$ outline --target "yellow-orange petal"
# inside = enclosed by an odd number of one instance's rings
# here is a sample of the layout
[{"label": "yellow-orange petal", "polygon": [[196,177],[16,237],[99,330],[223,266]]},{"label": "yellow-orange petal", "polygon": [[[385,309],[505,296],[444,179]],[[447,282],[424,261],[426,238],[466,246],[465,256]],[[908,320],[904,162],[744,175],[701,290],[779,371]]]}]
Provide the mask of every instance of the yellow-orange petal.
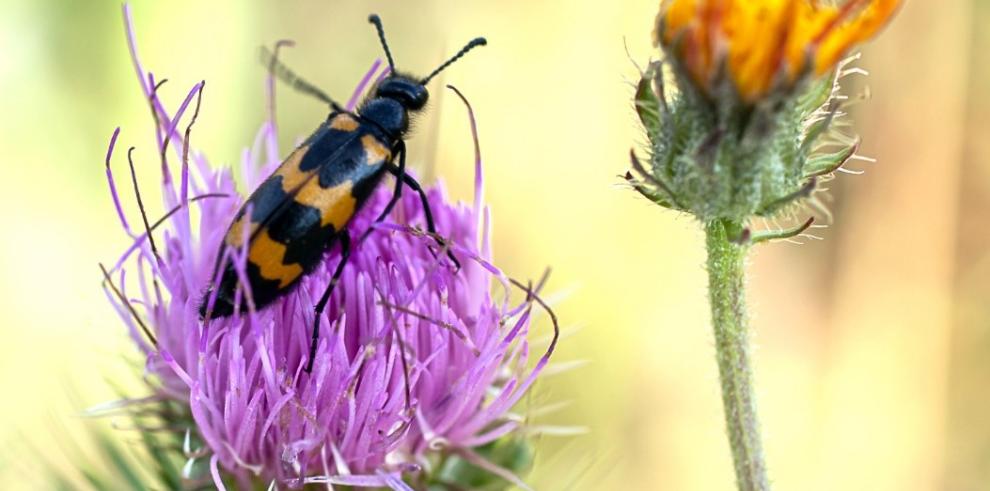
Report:
[{"label": "yellow-orange petal", "polygon": [[747,100],[753,100],[769,89],[780,67],[786,42],[791,32],[791,28],[788,21],[794,2],[787,0],[770,0],[762,2],[744,2],[727,15],[722,27],[725,36],[729,41],[728,61],[730,72],[742,97]]},{"label": "yellow-orange petal", "polygon": [[[812,70],[817,76],[827,72],[855,45],[873,36],[892,16],[902,0],[848,0],[840,5],[822,5],[818,0],[662,0],[653,41],[670,47],[676,44],[676,56],[698,84],[706,90],[722,63],[726,63],[731,77],[743,99],[752,102],[764,96],[779,79],[791,84],[802,74]],[[661,24],[664,29],[662,40],[659,31]]]},{"label": "yellow-orange petal", "polygon": [[889,20],[900,5],[902,0],[872,0],[868,5],[861,9],[855,17],[838,25],[822,38],[815,57],[815,68],[816,74],[821,74],[829,70],[841,60],[853,46],[873,37]]},{"label": "yellow-orange petal", "polygon": [[[668,43],[672,41],[675,34],[688,26],[694,19],[698,8],[698,4],[697,0],[662,0],[660,8],[660,16],[665,24],[666,32],[662,41]],[[661,41],[658,35],[655,35],[655,42]],[[658,27],[660,23],[660,19],[658,19]]]}]

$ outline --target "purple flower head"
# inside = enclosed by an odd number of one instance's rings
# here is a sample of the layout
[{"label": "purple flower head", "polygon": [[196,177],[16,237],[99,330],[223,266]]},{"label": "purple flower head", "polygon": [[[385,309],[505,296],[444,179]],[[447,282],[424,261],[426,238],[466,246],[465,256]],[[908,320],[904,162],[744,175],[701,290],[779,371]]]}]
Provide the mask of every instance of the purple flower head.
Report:
[{"label": "purple flower head", "polygon": [[[545,365],[556,341],[532,364],[528,340],[534,293],[518,304],[509,304],[510,280],[491,264],[488,208],[482,206],[480,156],[476,162],[476,196],[473,205],[450,203],[439,184],[426,191],[439,230],[463,265],[456,271],[429,247],[436,243],[418,228],[425,219],[416,193],[406,193],[384,224],[371,224],[391,196],[391,185],[380,186],[349,226],[356,238],[371,226],[376,229],[356,245],[320,324],[320,339],[313,373],[305,373],[314,307],[340,258],[336,249],[293,291],[265,308],[203,323],[196,309],[210,283],[217,249],[243,199],[229,170],[214,170],[203,155],[190,149],[190,135],[206,83],[197,83],[174,113],[166,109],[157,95],[157,79],[139,63],[129,8],[124,7],[128,38],[136,74],[157,121],[156,137],[166,217],[157,223],[143,222],[155,232],[150,237],[125,217],[109,164],[120,129],[114,133],[107,156],[107,177],[120,222],[134,243],[107,272],[107,295],[145,356],[159,397],[187,405],[201,449],[186,448],[190,461],[206,461],[216,486],[273,484],[277,487],[300,487],[307,482],[404,489],[437,462],[434,456],[456,454],[511,479],[510,475],[471,450],[511,434],[521,423],[508,412],[530,388]],[[279,165],[283,151],[278,148],[274,109],[274,80],[268,79],[270,117],[241,159],[242,190],[252,190]],[[371,81],[383,75],[376,60],[349,101],[350,110]],[[243,275],[245,251],[228,252]]]}]

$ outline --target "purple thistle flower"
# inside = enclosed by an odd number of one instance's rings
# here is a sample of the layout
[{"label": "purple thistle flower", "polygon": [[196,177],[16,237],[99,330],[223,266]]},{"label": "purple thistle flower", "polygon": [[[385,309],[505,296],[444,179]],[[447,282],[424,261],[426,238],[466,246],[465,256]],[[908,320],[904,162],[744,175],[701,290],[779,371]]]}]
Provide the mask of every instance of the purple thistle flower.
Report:
[{"label": "purple thistle flower", "polygon": [[[521,423],[508,415],[547,364],[557,336],[536,363],[530,363],[531,302],[540,300],[530,291],[522,304],[509,305],[510,280],[491,264],[488,208],[483,208],[480,154],[477,158],[474,206],[449,203],[439,184],[427,190],[438,228],[464,266],[455,272],[428,249],[432,240],[413,226],[425,222],[418,197],[406,192],[390,218],[355,248],[321,322],[321,336],[313,373],[305,373],[313,309],[340,258],[336,250],[293,291],[264,309],[202,323],[196,307],[210,283],[216,251],[243,198],[236,190],[230,170],[214,170],[203,155],[190,149],[190,134],[206,82],[196,84],[173,115],[157,97],[156,79],[139,61],[129,6],[124,11],[130,53],[141,87],[155,114],[166,218],[150,226],[162,240],[138,232],[125,216],[109,164],[120,129],[114,132],[107,155],[107,179],[121,225],[134,242],[106,273],[108,297],[145,356],[159,399],[187,404],[202,449],[186,448],[189,459],[208,458],[211,477],[218,488],[231,483],[244,488],[261,483],[293,488],[312,482],[409,490],[402,473],[429,471],[439,455],[456,455],[525,487],[511,472],[485,460],[472,449],[510,435]],[[274,81],[268,77],[269,118],[240,162],[244,189],[253,189],[279,165],[274,105]],[[386,204],[392,190],[382,185],[351,223],[351,230],[363,232]],[[349,110],[380,70],[377,60],[354,92]],[[244,251],[233,251],[233,260],[244,273]]]}]

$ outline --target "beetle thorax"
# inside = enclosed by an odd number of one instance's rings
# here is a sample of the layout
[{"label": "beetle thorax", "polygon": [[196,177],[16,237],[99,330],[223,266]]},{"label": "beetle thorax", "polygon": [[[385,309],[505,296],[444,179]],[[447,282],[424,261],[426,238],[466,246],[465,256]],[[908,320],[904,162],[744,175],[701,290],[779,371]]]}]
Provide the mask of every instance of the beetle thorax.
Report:
[{"label": "beetle thorax", "polygon": [[379,126],[391,135],[397,138],[402,136],[409,129],[409,120],[408,113],[405,107],[394,99],[377,97],[367,101],[359,111],[361,116],[371,121]]}]

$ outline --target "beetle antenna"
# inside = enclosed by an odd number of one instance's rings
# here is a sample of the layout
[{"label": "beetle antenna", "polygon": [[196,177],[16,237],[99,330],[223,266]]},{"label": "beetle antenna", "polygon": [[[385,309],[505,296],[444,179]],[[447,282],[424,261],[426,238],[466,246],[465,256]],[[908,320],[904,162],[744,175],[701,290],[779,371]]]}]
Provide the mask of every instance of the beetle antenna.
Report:
[{"label": "beetle antenna", "polygon": [[369,22],[375,25],[378,35],[386,56],[390,68],[393,73],[395,72],[394,62],[385,38],[383,26],[381,19],[377,14],[371,14],[368,18]]},{"label": "beetle antenna", "polygon": [[431,79],[447,67],[463,56],[472,49],[478,46],[483,46],[487,44],[487,40],[481,36],[472,40],[466,45],[456,54],[423,79],[420,83],[424,85]]},{"label": "beetle antenna", "polygon": [[301,93],[311,96],[329,105],[334,111],[343,112],[345,109],[319,88],[300,77],[280,61],[277,57],[277,53],[269,50],[263,45],[260,50],[260,58],[262,62],[268,69],[270,73]]}]

